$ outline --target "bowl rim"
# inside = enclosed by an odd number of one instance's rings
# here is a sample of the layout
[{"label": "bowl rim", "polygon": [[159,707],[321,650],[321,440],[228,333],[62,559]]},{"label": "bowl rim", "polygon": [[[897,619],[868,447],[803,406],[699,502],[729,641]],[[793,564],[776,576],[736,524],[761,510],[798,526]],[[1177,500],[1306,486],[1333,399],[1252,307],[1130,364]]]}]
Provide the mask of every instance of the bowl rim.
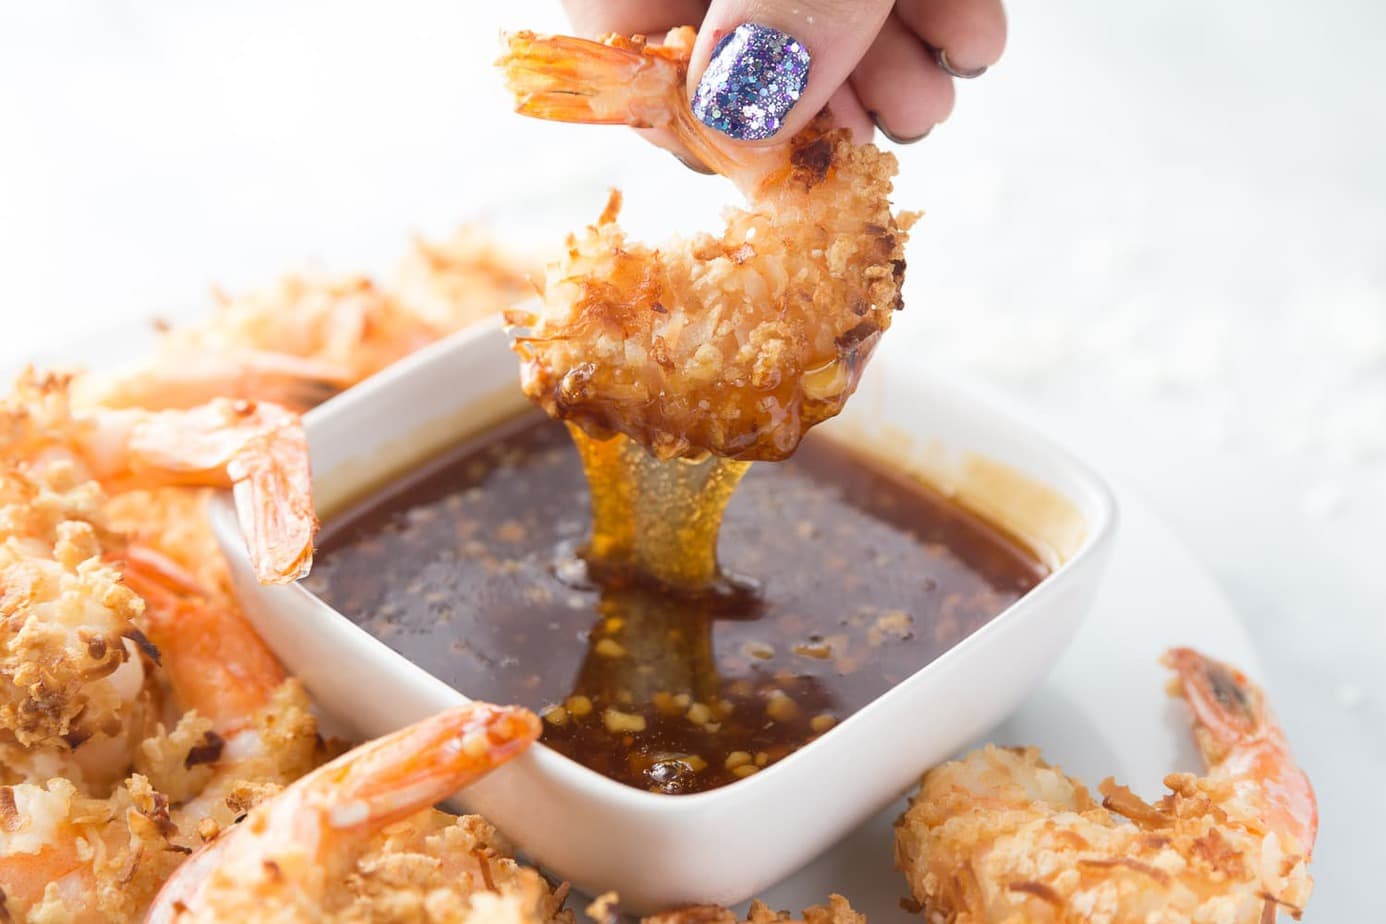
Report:
[{"label": "bowl rim", "polygon": [[[675,816],[705,811],[709,804],[737,799],[756,800],[771,793],[781,776],[833,748],[830,742],[848,740],[837,732],[861,724],[926,681],[926,676],[947,668],[1036,607],[1112,539],[1120,516],[1115,496],[1103,476],[1045,431],[1018,418],[967,381],[916,368],[909,370],[914,382],[923,389],[948,392],[953,400],[977,409],[1009,431],[1011,436],[1059,465],[1079,489],[1058,492],[1082,512],[1086,529],[1078,548],[1027,592],[967,636],[839,722],[831,730],[754,774],[703,792],[675,795],[651,792],[611,779],[536,740],[521,759],[535,761],[552,780],[620,810]],[[351,414],[429,367],[485,345],[503,332],[499,317],[475,323],[413,353],[307,412],[303,419],[311,446],[314,431]],[[301,583],[257,588],[273,619],[293,618],[310,608],[341,634],[338,642],[364,648],[372,657],[408,674],[440,696],[471,701],[471,697],[425,670],[368,632]],[[215,496],[208,512],[213,531],[226,554],[248,559],[228,491]],[[436,449],[413,460],[415,465],[436,453]]]}]

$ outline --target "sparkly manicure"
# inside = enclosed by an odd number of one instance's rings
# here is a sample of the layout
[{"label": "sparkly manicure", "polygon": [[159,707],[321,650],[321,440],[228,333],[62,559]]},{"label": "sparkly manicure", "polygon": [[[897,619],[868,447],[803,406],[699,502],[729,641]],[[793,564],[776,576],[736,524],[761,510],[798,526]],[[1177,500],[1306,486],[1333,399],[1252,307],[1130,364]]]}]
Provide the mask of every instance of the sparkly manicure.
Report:
[{"label": "sparkly manicure", "polygon": [[798,101],[807,82],[810,63],[810,54],[797,39],[774,28],[748,22],[739,26],[719,41],[692,100],[692,112],[703,123],[738,140],[760,140],[770,138],[780,130],[784,118]]}]

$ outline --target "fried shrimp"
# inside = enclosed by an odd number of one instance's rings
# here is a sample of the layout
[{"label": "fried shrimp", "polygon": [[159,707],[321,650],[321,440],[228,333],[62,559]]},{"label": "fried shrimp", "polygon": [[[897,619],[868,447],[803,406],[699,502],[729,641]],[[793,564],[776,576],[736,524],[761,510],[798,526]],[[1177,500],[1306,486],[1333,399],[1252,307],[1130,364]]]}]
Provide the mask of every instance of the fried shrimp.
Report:
[{"label": "fried shrimp", "polygon": [[175,801],[174,819],[182,829],[208,839],[252,805],[315,767],[325,755],[302,685],[287,676],[281,664],[235,606],[198,584],[196,577],[162,555],[137,546],[126,551],[125,580],[145,601],[143,624],[150,640],[162,654],[162,674],[182,715],[173,732],[162,739],[146,741],[134,765]]},{"label": "fried shrimp", "polygon": [[392,289],[407,309],[441,331],[454,331],[499,312],[535,295],[531,278],[538,278],[541,268],[504,250],[482,229],[473,225],[464,225],[445,238],[433,242],[421,237],[415,238],[396,274]]},{"label": "fried shrimp", "polygon": [[[120,760],[112,769],[102,760],[86,760],[113,742],[123,754],[130,738],[144,732],[146,704],[144,641],[135,623],[142,601],[121,582],[119,571],[102,559],[113,540],[101,515],[102,493],[95,483],[78,481],[69,467],[31,473],[11,463],[0,462],[0,758],[9,782],[60,773],[79,779],[115,781],[127,768]],[[81,747],[84,760],[69,759]]]},{"label": "fried shrimp", "polygon": [[137,409],[75,409],[69,401],[69,377],[28,373],[18,381],[14,395],[0,404],[0,457],[30,470],[47,470],[56,466],[71,468],[78,477],[94,479],[111,492],[168,485],[231,487],[257,577],[267,583],[290,583],[308,572],[318,522],[312,506],[306,441],[298,415],[268,402],[220,399],[183,411],[154,412]]},{"label": "fried shrimp", "polygon": [[[150,910],[149,922],[220,921],[239,917],[267,921],[371,919],[366,884],[373,879],[367,866],[377,856],[371,850],[392,825],[433,813],[430,806],[519,754],[541,733],[539,718],[523,709],[468,703],[366,744],[301,778],[254,809],[242,823],[232,827],[180,867],[164,886]],[[460,889],[484,891],[486,869],[469,869],[468,857],[457,856]],[[491,896],[479,896],[477,904],[495,901]]]},{"label": "fried shrimp", "polygon": [[[867,917],[853,910],[842,895],[832,894],[827,905],[813,906],[804,910],[798,919],[786,912],[775,912],[759,900],[752,901],[745,919],[739,919],[735,913],[721,906],[710,905],[685,908],[644,918],[642,924],[784,924],[801,921],[805,924],[866,924]],[[600,900],[588,912],[597,922],[607,922],[615,919],[610,913],[602,914],[609,909]]]},{"label": "fried shrimp", "polygon": [[189,852],[174,841],[175,828],[168,816],[168,800],[139,775],[134,775],[107,798],[84,797],[71,782],[62,779],[0,787],[0,915],[5,920],[40,922],[105,922],[135,920],[156,889]]},{"label": "fried shrimp", "polygon": [[1189,703],[1196,739],[1209,770],[1205,777],[1180,772],[1165,777],[1170,793],[1152,805],[1109,779],[1100,784],[1100,804],[1081,783],[1043,761],[1036,749],[986,748],[927,772],[909,810],[896,825],[896,859],[930,921],[941,922],[1223,922],[1272,922],[1281,908],[1297,919],[1313,886],[1307,868],[1318,824],[1315,798],[1305,774],[1293,762],[1285,738],[1260,689],[1240,672],[1187,648],[1168,652],[1164,662],[1175,671],[1174,691]]},{"label": "fried shrimp", "polygon": [[365,276],[322,278],[290,275],[264,291],[233,298],[219,293],[216,313],[205,323],[168,330],[161,337],[153,359],[110,376],[97,375],[81,381],[83,403],[151,409],[186,409],[216,398],[242,398],[272,401],[296,410],[307,409],[439,337],[439,329],[415,314]]},{"label": "fried shrimp", "polygon": [[684,85],[694,31],[674,29],[661,47],[610,35],[602,42],[521,32],[511,35],[500,64],[522,114],[560,121],[624,124],[672,132],[697,158],[738,185],[749,206],[728,210],[722,236],[702,234],[656,248],[628,240],[616,223],[621,198],[615,192],[597,223],[568,240],[567,254],[547,269],[542,314],[509,313],[510,324],[527,330],[516,340],[524,389],[550,416],[576,422],[596,437],[622,432],[660,458],[715,455],[744,460],[778,460],[791,454],[808,428],[838,413],[855,387],[878,340],[901,304],[906,234],[914,215],[892,215],[888,199],[897,160],[869,144],[857,145],[821,117],[791,140],[768,146],[733,145],[692,117]]}]

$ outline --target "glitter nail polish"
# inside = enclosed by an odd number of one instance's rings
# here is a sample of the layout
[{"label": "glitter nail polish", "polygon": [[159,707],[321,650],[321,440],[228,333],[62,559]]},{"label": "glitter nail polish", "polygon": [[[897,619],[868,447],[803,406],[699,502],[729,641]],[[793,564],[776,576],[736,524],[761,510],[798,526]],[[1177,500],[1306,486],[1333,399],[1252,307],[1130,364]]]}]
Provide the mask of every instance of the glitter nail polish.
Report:
[{"label": "glitter nail polish", "polygon": [[797,39],[777,29],[754,23],[747,23],[739,26],[720,40],[696,89],[692,103],[692,112],[703,123],[738,140],[760,140],[772,137],[780,130],[784,117],[798,101],[807,82],[810,63],[810,54]]}]

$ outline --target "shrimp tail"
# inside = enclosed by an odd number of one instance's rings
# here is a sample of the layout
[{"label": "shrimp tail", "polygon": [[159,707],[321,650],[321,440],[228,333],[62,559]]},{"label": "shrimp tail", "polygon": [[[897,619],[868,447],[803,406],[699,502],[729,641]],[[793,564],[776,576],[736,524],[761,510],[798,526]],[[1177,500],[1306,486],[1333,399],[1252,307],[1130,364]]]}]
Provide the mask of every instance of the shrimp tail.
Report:
[{"label": "shrimp tail", "polygon": [[162,472],[163,483],[207,483],[219,480],[212,475],[224,467],[257,576],[263,583],[289,583],[303,577],[309,571],[318,522],[313,506],[307,440],[297,415],[272,403],[222,399],[188,411],[154,414],[138,423],[130,437],[130,450],[147,468]]},{"label": "shrimp tail", "polygon": [[1173,692],[1189,704],[1196,742],[1212,776],[1236,779],[1252,779],[1266,794],[1274,826],[1296,837],[1306,852],[1310,851],[1316,838],[1318,819],[1316,798],[1306,773],[1293,762],[1285,734],[1270,707],[1263,691],[1240,670],[1189,648],[1174,648],[1166,653],[1161,661],[1175,673]]},{"label": "shrimp tail", "polygon": [[322,795],[336,805],[329,814],[329,823],[337,830],[364,827],[375,830],[443,800],[518,755],[537,739],[543,729],[537,717],[526,709],[473,702],[440,713],[393,734],[367,743],[314,773],[321,775]]},{"label": "shrimp tail", "polygon": [[1279,729],[1269,714],[1262,692],[1242,672],[1231,666],[1207,657],[1190,648],[1175,648],[1166,653],[1162,662],[1175,672],[1178,693],[1189,704],[1201,753],[1210,767],[1219,764],[1233,748],[1247,739],[1265,734],[1279,734]]},{"label": "shrimp tail", "polygon": [[[218,871],[235,867],[236,859],[251,860],[251,869],[280,868],[271,861],[275,850],[306,850],[315,863],[330,863],[334,852],[441,800],[521,753],[542,731],[540,719],[526,709],[470,702],[437,714],[393,734],[368,742],[297,780],[255,809],[252,818],[230,829],[184,862],[166,882],[146,915],[147,924],[177,921],[183,911],[206,904],[206,892]],[[237,869],[231,878],[243,878]]]},{"label": "shrimp tail", "polygon": [[726,176],[740,165],[730,155],[707,140],[707,130],[692,115],[685,86],[687,65],[695,33],[690,27],[671,30],[662,45],[648,45],[642,36],[628,38],[614,34],[597,41],[566,36],[539,35],[526,30],[505,35],[506,51],[497,61],[520,114],[547,120],[594,124],[621,124],[639,128],[669,130],[688,150],[710,168]]}]

